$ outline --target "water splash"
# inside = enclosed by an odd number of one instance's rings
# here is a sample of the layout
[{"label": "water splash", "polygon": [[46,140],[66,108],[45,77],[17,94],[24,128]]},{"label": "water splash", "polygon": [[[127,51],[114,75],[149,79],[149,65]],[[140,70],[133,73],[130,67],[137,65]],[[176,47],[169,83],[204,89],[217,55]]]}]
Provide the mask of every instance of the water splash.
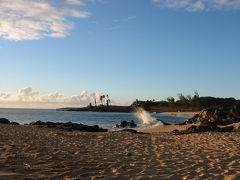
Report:
[{"label": "water splash", "polygon": [[159,125],[163,125],[162,123],[155,118],[153,117],[146,111],[142,108],[138,108],[136,112],[135,111],[135,116],[141,121],[143,125],[154,125],[158,124]]}]

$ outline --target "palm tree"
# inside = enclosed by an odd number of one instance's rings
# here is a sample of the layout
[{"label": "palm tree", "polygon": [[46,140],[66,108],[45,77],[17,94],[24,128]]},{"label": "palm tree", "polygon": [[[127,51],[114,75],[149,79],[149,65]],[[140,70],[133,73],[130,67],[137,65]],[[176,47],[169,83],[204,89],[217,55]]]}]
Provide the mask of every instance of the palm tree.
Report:
[{"label": "palm tree", "polygon": [[107,99],[107,104],[105,105],[109,106],[110,102],[110,99]]},{"label": "palm tree", "polygon": [[100,96],[101,105],[102,103],[103,105],[103,100],[105,99],[105,95],[104,95]]}]

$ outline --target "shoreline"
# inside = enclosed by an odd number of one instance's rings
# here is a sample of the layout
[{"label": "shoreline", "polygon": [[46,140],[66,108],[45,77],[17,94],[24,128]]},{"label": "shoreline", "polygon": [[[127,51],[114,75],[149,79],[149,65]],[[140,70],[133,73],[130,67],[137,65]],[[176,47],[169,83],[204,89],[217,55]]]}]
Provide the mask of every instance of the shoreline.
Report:
[{"label": "shoreline", "polygon": [[159,114],[175,115],[195,115],[200,113],[200,111],[196,111],[192,112],[191,111],[188,111],[184,112],[163,112]]},{"label": "shoreline", "polygon": [[[153,127],[145,129],[144,131],[144,129],[140,132],[147,133],[170,133],[175,130],[184,131],[188,129],[190,127],[195,125],[197,126],[200,124],[189,124],[185,125],[160,125]],[[235,123],[227,125],[219,125],[219,127],[223,128],[225,127],[232,126],[234,127],[234,131],[232,132],[237,132],[239,131],[240,133],[240,121],[239,123]],[[141,130],[141,128],[137,129],[136,127],[136,130]]]},{"label": "shoreline", "polygon": [[[108,106],[100,106],[82,107],[73,107],[57,108],[56,111],[78,111],[99,112],[119,112],[130,113],[134,113],[138,108],[142,108],[141,107],[127,106],[121,106],[112,105]],[[199,113],[199,109],[197,110],[191,110],[188,108],[179,108],[163,107],[159,106],[161,107],[149,107],[145,109],[147,111],[151,113],[157,113],[176,114],[192,114]],[[181,112],[178,111],[181,110]]]}]

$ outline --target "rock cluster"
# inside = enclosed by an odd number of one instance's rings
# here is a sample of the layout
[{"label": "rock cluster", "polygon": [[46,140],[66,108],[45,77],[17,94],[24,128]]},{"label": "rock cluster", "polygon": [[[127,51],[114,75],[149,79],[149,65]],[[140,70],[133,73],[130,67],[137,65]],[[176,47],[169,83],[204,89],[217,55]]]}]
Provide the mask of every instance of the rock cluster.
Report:
[{"label": "rock cluster", "polygon": [[204,110],[198,115],[195,116],[184,123],[182,124],[189,124],[196,123],[206,125],[210,124],[221,125],[226,125],[234,123],[240,122],[240,105],[238,104],[235,105],[235,106],[224,108],[212,108]]},{"label": "rock cluster", "polygon": [[235,123],[240,122],[240,105],[238,104],[235,105],[231,107],[211,108],[202,111],[197,115],[183,123],[180,125],[191,124],[197,124],[199,125],[194,125],[183,131],[174,130],[173,133],[176,134],[180,134],[199,133],[211,131],[220,132],[230,132],[234,130],[234,126],[229,126],[221,128],[220,129],[219,125],[229,125]]},{"label": "rock cluster", "polygon": [[133,128],[137,127],[137,126],[133,120],[129,121],[130,122],[126,121],[121,121],[121,123],[120,124],[116,124],[116,128]]},{"label": "rock cluster", "polygon": [[8,119],[4,118],[0,118],[0,124],[4,124],[13,125],[19,125],[19,123],[15,122],[10,122]]},{"label": "rock cluster", "polygon": [[83,132],[106,132],[109,130],[101,128],[97,125],[93,126],[91,126],[80,124],[69,122],[65,123],[61,123],[57,122],[58,123],[50,122],[46,122],[39,121],[35,122],[29,124],[31,125],[35,125],[41,127],[50,128],[54,128],[66,130],[70,131],[75,130]]},{"label": "rock cluster", "polygon": [[187,129],[184,131],[175,130],[171,133],[174,133],[176,135],[184,134],[199,133],[214,131],[215,132],[232,132],[234,130],[234,126],[229,126],[221,128],[219,127],[215,124],[207,124],[209,125],[204,125],[194,126],[196,125],[191,126]]}]

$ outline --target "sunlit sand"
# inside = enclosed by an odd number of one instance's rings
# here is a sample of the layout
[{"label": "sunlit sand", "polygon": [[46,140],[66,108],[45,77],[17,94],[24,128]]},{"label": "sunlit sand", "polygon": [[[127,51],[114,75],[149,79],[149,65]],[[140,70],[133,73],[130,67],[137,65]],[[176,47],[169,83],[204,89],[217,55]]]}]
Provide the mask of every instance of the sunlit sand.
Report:
[{"label": "sunlit sand", "polygon": [[18,126],[0,125],[0,136],[1,140],[0,145],[0,179],[21,179],[25,178],[62,179],[145,179],[236,179],[240,179],[240,164],[239,160],[240,146],[240,132],[222,133],[211,132],[207,133],[183,135],[178,136],[170,133],[161,133],[157,132],[148,134],[136,134],[128,132],[113,132],[95,133],[71,132],[60,130],[34,127],[30,126]]}]

